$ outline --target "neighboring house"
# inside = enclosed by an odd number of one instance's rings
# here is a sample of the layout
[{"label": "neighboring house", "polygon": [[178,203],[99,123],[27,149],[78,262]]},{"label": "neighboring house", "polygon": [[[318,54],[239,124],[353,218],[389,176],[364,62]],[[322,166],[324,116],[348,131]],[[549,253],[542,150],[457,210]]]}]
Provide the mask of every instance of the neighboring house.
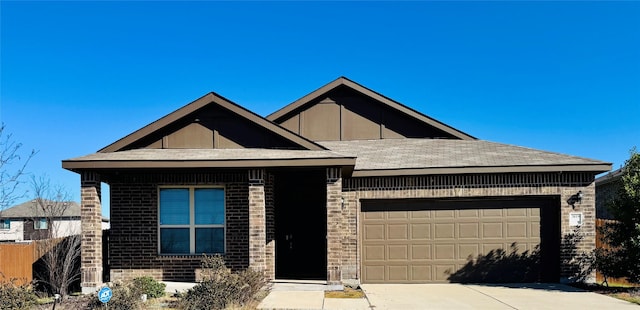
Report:
[{"label": "neighboring house", "polygon": [[264,272],[267,279],[321,279],[333,284],[348,280],[369,283],[414,283],[445,282],[467,264],[468,259],[516,244],[520,252],[540,248],[541,281],[555,282],[570,280],[574,273],[561,249],[562,238],[579,228],[585,236],[575,248],[587,251],[595,247],[595,198],[594,175],[611,169],[611,163],[481,140],[342,77],[264,118],[212,92],[90,155],[62,161],[64,168],[81,174],[83,236],[82,285],[86,292],[102,285],[102,262],[99,224],[101,211],[100,181],[110,184],[111,229],[108,254],[111,281],[145,275],[167,281],[193,281],[203,253],[220,253],[233,269],[251,268]]},{"label": "neighboring house", "polygon": [[621,176],[622,178],[622,168],[608,173],[595,179],[596,191],[596,217],[600,219],[614,219],[608,209],[607,205],[618,193],[618,191],[622,185]]},{"label": "neighboring house", "polygon": [[[77,202],[51,203],[45,201],[42,205],[49,208],[53,205],[60,209],[55,211],[43,210],[33,199],[9,208],[0,212],[0,242],[16,242],[45,239],[50,236],[54,238],[63,237],[81,233],[81,228],[80,206]],[[108,229],[109,222],[106,218],[102,220],[101,228]]]},{"label": "neighboring house", "polygon": [[54,237],[61,237],[80,233],[80,205],[75,202],[67,202],[55,204],[46,201],[41,204],[48,208],[52,208],[52,205],[60,206],[60,210],[52,211],[48,209],[44,210],[35,200],[30,200],[7,209],[0,213],[0,217],[5,223],[10,222],[9,226],[5,226],[6,230],[0,230],[0,240],[5,241],[14,241],[37,240],[46,239],[50,236]]}]

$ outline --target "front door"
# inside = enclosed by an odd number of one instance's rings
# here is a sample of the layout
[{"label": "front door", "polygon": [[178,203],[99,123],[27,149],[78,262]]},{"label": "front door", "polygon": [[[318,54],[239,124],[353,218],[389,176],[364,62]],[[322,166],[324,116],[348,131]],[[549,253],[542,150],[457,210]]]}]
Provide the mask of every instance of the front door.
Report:
[{"label": "front door", "polygon": [[303,170],[283,172],[275,175],[275,222],[276,250],[276,279],[326,279],[326,183],[324,170]]}]

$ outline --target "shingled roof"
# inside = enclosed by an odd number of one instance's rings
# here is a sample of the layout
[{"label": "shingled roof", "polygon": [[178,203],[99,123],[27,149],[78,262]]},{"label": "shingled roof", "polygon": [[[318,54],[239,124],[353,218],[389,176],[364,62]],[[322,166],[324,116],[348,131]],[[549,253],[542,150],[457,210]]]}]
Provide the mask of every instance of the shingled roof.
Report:
[{"label": "shingled roof", "polygon": [[341,154],[331,151],[290,150],[270,149],[136,149],[132,150],[106,153],[96,153],[63,161],[63,167],[67,169],[88,168],[174,168],[227,167],[267,167],[290,166],[355,166],[355,157]]},{"label": "shingled roof", "polygon": [[[35,204],[32,200],[27,201],[9,208],[1,212],[1,216],[4,218],[29,218],[45,216],[44,212],[40,208],[36,208]],[[69,204],[64,210],[64,212],[58,217],[80,217],[81,214],[80,209],[80,205],[76,202],[70,201],[65,203]],[[44,204],[47,204],[46,200]]]},{"label": "shingled roof", "polygon": [[562,171],[582,171],[603,172],[609,170],[611,164],[606,162],[534,149],[479,140],[411,139],[386,139],[380,140],[332,141],[318,142],[332,151],[357,157],[353,177],[363,176],[427,174],[467,173],[539,172]]}]

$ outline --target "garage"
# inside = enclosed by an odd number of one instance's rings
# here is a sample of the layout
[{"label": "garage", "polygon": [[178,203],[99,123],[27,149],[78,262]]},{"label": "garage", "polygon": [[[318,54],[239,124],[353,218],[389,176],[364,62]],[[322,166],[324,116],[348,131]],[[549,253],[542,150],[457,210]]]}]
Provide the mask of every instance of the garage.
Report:
[{"label": "garage", "polygon": [[[487,266],[470,263],[470,259],[476,259],[480,255],[484,256],[485,265],[509,264],[521,270],[535,272],[535,281],[555,282],[559,281],[559,246],[560,242],[559,211],[559,197],[516,197],[512,198],[452,199],[361,200],[361,278],[363,283],[422,283],[465,282],[498,282],[507,270],[503,269],[495,276],[482,269]],[[471,274],[482,274],[482,279],[465,277]],[[512,256],[499,256],[500,249]],[[496,258],[494,263],[488,258]]]}]

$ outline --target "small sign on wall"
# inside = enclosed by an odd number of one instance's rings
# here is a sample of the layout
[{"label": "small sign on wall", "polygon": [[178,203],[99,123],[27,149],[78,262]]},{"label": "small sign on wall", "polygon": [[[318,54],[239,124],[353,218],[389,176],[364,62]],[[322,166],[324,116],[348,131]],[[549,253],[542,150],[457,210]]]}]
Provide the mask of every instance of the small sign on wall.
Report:
[{"label": "small sign on wall", "polygon": [[581,226],[583,223],[583,213],[581,212],[573,212],[569,213],[569,225],[572,226]]}]

